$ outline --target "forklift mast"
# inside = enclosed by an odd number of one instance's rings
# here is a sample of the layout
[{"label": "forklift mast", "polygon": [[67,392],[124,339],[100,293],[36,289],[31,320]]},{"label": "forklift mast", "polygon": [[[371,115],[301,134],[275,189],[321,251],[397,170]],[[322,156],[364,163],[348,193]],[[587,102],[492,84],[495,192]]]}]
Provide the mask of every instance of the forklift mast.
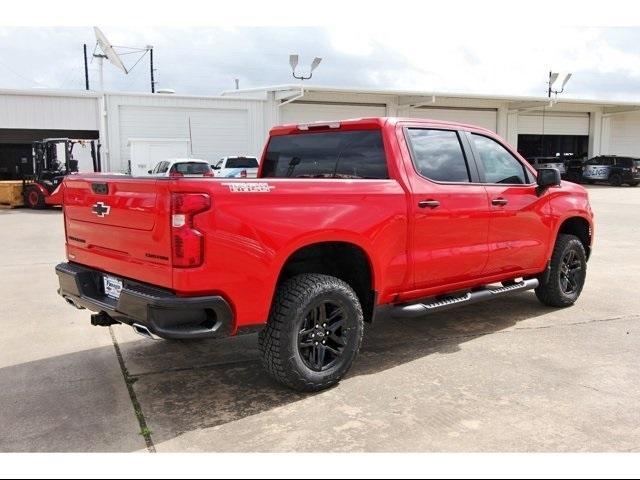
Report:
[{"label": "forklift mast", "polygon": [[64,138],[49,138],[41,141],[37,141],[32,144],[32,164],[33,170],[31,174],[22,173],[23,191],[26,205],[32,208],[43,208],[48,205],[60,205],[62,200],[62,182],[65,176],[75,173],[79,171],[79,162],[74,156],[74,149],[78,144],[82,148],[91,147],[91,155],[94,172],[101,172],[100,151],[100,145],[94,140],[83,140]]}]

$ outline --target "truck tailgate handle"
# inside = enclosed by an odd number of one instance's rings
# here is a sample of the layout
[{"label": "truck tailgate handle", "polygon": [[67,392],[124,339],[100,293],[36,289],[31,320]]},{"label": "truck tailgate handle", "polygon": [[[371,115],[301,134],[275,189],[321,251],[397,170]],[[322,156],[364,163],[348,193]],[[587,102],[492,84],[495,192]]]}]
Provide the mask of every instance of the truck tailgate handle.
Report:
[{"label": "truck tailgate handle", "polygon": [[436,208],[440,206],[440,202],[436,200],[428,199],[430,200],[423,200],[418,203],[419,208],[432,208],[430,209]]},{"label": "truck tailgate handle", "polygon": [[108,185],[107,183],[99,182],[93,182],[92,181],[91,186],[93,193],[97,194],[106,195],[108,194]]},{"label": "truck tailgate handle", "polygon": [[503,206],[508,204],[508,200],[504,198],[500,197],[492,200],[492,205],[499,206]]}]

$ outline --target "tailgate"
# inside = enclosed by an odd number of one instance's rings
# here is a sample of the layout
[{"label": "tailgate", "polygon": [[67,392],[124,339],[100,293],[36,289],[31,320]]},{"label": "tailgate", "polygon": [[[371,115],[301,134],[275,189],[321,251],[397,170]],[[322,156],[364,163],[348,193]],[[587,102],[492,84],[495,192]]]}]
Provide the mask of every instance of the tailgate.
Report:
[{"label": "tailgate", "polygon": [[169,235],[170,197],[167,182],[152,178],[136,178],[115,176],[65,178],[64,207],[68,258],[72,261],[120,276],[171,288],[171,244]]}]

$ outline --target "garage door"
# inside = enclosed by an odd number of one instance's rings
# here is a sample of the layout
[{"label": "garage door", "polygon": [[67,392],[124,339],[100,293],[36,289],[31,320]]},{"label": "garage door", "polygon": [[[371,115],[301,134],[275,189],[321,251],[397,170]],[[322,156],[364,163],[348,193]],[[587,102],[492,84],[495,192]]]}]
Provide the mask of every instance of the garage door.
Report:
[{"label": "garage door", "polygon": [[543,118],[543,114],[537,112],[534,114],[522,114],[518,116],[518,134],[551,135],[589,135],[589,113],[546,113]]},{"label": "garage door", "polygon": [[603,153],[618,155],[626,155],[636,157],[640,157],[640,114],[634,112],[633,114],[617,115],[611,117],[610,135],[610,139],[608,151]]},{"label": "garage door", "polygon": [[196,109],[174,108],[127,106],[121,106],[119,110],[120,144],[120,159],[129,160],[128,140],[134,138],[189,138],[189,119],[191,123],[191,130],[194,157],[212,161],[228,155],[249,154],[256,154],[250,151],[251,141],[249,133],[248,111],[243,109],[208,109],[204,108]]},{"label": "garage door", "polygon": [[428,107],[422,107],[418,108],[412,108],[401,110],[400,115],[405,117],[429,119],[465,123],[482,127],[495,132],[497,129],[497,111],[494,109],[452,109]]},{"label": "garage door", "polygon": [[352,118],[371,117],[378,117],[386,115],[386,105],[354,104],[335,104],[294,102],[281,107],[281,113],[280,122],[285,124],[288,123],[302,123],[318,121],[343,120]]}]

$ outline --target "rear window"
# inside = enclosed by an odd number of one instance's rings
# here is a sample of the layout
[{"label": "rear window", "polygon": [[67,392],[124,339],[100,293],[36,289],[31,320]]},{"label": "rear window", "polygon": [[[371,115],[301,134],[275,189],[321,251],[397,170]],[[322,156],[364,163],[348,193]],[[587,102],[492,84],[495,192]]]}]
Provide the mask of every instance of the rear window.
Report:
[{"label": "rear window", "polygon": [[193,162],[183,162],[181,163],[177,163],[173,165],[170,172],[177,172],[186,175],[204,174],[210,171],[210,167],[207,163]]},{"label": "rear window", "polygon": [[275,136],[270,139],[261,176],[267,178],[343,178],[366,179],[388,179],[388,173],[381,133],[378,129],[365,131],[341,131]]},{"label": "rear window", "polygon": [[258,168],[258,162],[256,158],[246,157],[237,157],[233,158],[227,158],[226,168]]}]

